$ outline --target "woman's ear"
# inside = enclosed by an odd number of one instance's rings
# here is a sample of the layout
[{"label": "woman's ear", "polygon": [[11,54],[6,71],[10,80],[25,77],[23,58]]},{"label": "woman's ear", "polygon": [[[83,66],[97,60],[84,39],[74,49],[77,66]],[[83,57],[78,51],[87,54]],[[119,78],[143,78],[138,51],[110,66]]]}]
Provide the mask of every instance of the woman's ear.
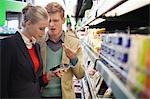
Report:
[{"label": "woman's ear", "polygon": [[25,25],[28,26],[32,25],[32,22],[29,20],[25,22]]}]

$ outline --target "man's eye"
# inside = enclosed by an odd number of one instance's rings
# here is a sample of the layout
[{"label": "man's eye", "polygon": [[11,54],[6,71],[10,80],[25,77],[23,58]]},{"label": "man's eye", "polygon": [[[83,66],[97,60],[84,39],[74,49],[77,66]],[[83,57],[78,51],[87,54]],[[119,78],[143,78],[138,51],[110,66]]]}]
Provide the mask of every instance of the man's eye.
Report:
[{"label": "man's eye", "polygon": [[58,20],[54,20],[54,22],[58,22]]}]

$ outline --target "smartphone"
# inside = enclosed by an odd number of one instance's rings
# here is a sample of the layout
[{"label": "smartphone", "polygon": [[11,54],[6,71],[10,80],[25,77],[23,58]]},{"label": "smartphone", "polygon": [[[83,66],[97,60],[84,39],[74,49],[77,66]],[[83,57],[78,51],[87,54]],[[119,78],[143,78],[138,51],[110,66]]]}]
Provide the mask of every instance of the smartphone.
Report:
[{"label": "smartphone", "polygon": [[68,64],[60,64],[52,68],[50,68],[50,71],[57,71],[55,72],[62,70],[67,69],[71,66]]}]

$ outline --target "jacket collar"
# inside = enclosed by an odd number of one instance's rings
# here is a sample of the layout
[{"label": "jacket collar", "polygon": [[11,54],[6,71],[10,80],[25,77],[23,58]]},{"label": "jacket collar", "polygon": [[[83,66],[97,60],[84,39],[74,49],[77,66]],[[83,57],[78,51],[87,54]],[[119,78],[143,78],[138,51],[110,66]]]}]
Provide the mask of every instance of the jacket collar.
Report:
[{"label": "jacket collar", "polygon": [[31,42],[24,34],[20,33],[21,36],[23,40],[26,45],[27,48],[32,48],[33,44],[37,43],[36,42],[36,40],[33,36]]},{"label": "jacket collar", "polygon": [[[64,43],[65,32],[63,31],[62,30],[62,35],[61,35],[59,40],[60,40]],[[45,39],[45,41],[51,40],[52,41],[50,38],[49,34],[47,32]]]}]

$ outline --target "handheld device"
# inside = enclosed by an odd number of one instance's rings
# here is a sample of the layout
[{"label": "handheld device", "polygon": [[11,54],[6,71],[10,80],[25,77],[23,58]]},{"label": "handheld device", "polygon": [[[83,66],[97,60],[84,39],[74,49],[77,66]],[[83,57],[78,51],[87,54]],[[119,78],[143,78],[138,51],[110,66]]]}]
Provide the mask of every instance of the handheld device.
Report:
[{"label": "handheld device", "polygon": [[70,66],[69,64],[60,64],[52,68],[50,68],[50,71],[57,71],[55,72],[62,70],[68,69]]}]

